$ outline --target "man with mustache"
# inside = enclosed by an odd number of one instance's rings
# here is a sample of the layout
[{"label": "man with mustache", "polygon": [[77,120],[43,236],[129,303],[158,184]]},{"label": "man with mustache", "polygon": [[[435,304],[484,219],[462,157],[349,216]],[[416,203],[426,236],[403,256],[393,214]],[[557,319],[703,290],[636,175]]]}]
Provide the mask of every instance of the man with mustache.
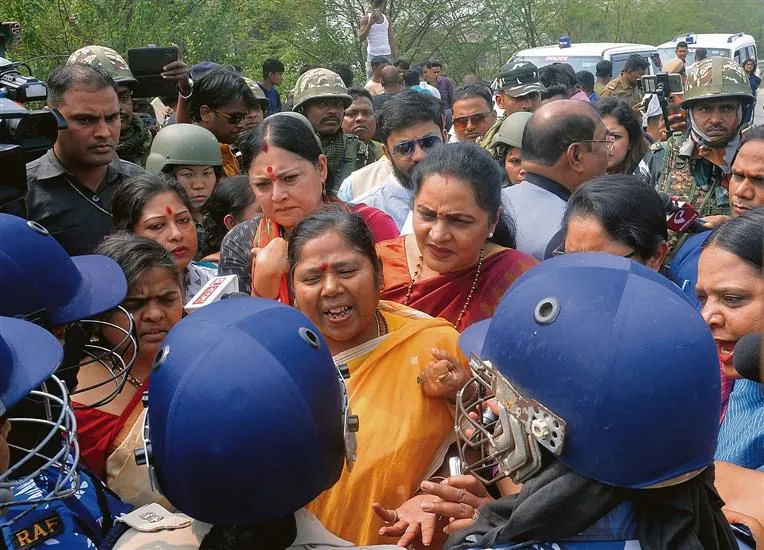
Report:
[{"label": "man with mustache", "polygon": [[688,116],[688,131],[683,135],[673,135],[665,142],[654,145],[648,159],[652,182],[658,190],[693,204],[701,216],[730,215],[730,203],[728,191],[732,162],[741,140],[741,133],[752,121],[754,99],[743,68],[733,60],[719,57],[711,57],[696,63],[689,75],[682,105]]},{"label": "man with mustache", "polygon": [[120,105],[115,82],[108,74],[89,65],[76,63],[56,68],[48,78],[48,107],[60,111],[68,126],[58,132],[58,138],[53,147],[43,156],[27,164],[27,204],[28,218],[39,223],[72,255],[88,254],[113,228],[110,206],[114,191],[127,179],[144,171],[139,166],[119,158],[116,153],[120,135]]},{"label": "man with mustache", "polygon": [[307,71],[300,76],[295,86],[294,105],[293,110],[306,116],[321,140],[322,147],[328,160],[328,174],[325,187],[327,193],[335,194],[341,182],[356,170],[370,164],[376,160],[373,146],[363,142],[355,135],[344,132],[342,127],[345,111],[351,107],[353,100],[340,76],[326,68],[315,68]]},{"label": "man with mustache", "polygon": [[[757,126],[744,134],[740,146],[732,163],[731,174],[728,187],[731,206],[730,215],[734,217],[764,206],[764,126]],[[687,288],[694,289],[697,281],[698,261],[704,244],[711,234],[710,230],[689,237],[677,251],[670,264],[670,271],[679,281],[687,281]],[[708,220],[709,225],[719,225],[730,219],[726,216],[717,216]],[[700,309],[700,303],[693,297],[696,306]]]},{"label": "man with mustache", "polygon": [[125,60],[113,49],[101,46],[86,46],[74,52],[67,60],[67,64],[78,63],[84,63],[104,71],[111,76],[117,85],[117,93],[120,109],[120,136],[117,148],[117,153],[120,158],[143,166],[151,145],[152,135],[139,118],[134,113],[132,91],[138,83]]}]

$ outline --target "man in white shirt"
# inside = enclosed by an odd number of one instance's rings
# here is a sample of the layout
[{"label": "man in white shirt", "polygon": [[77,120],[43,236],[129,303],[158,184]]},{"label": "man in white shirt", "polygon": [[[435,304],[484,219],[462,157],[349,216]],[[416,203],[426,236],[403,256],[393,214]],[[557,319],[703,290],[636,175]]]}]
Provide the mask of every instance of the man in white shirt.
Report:
[{"label": "man in white shirt", "polygon": [[397,50],[392,25],[384,13],[385,0],[371,0],[371,10],[369,14],[364,14],[360,20],[360,29],[359,34],[360,40],[367,40],[367,76],[371,76],[371,67],[370,63],[373,57],[383,56],[394,60],[397,56]]}]

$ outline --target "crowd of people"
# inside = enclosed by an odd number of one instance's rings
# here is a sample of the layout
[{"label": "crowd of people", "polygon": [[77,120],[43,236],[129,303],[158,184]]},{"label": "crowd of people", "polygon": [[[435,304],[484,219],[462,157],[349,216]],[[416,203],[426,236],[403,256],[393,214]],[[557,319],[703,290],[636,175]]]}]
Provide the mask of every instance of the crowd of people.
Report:
[{"label": "crowd of people", "polygon": [[[489,84],[471,74],[457,87],[440,62],[400,60],[383,0],[373,0],[359,28],[368,45],[367,84],[353,87],[354,71],[346,65],[303,66],[293,90],[281,97],[285,65],[267,58],[260,82],[210,60],[189,66],[181,58],[164,67],[163,78],[176,83],[177,97],[152,98],[145,125],[132,94],[138,81],[121,55],[106,46],[84,46],[47,77],[48,103],[67,123],[50,150],[28,164],[25,217],[0,212],[0,281],[8,291],[0,306],[0,547],[268,549],[358,547],[498,548],[733,549],[764,545],[764,370],[739,365],[756,361],[764,326],[764,126],[753,127],[756,64],[711,56],[686,66],[686,43],[668,68],[684,81],[683,93],[642,95],[638,84],[650,63],[633,55],[618,76],[604,60],[594,74],[560,63],[508,62]],[[223,277],[233,276],[238,289],[199,310],[187,306]]]}]

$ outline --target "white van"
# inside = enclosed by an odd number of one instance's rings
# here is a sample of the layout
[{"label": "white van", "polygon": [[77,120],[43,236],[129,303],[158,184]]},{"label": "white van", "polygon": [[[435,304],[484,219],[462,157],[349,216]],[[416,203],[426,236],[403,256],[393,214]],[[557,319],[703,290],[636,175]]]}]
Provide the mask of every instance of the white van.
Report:
[{"label": "white van", "polygon": [[538,67],[549,65],[557,62],[570,64],[576,72],[584,70],[596,75],[596,64],[603,59],[610,61],[613,66],[613,79],[622,71],[628,57],[634,54],[638,54],[645,58],[650,64],[649,74],[655,74],[659,72],[653,60],[653,56],[658,56],[658,51],[654,46],[642,44],[620,43],[592,43],[572,44],[562,39],[559,45],[533,48],[519,51],[513,55],[510,61],[522,60],[531,62]]},{"label": "white van", "polygon": [[730,58],[742,64],[748,58],[758,59],[756,43],[752,36],[741,32],[734,34],[725,33],[715,34],[700,34],[692,33],[676,37],[672,40],[658,46],[658,50],[663,63],[675,58],[676,43],[683,41],[687,43],[690,53],[686,61],[687,65],[694,63],[694,51],[698,48],[706,48],[708,57],[717,56]]}]

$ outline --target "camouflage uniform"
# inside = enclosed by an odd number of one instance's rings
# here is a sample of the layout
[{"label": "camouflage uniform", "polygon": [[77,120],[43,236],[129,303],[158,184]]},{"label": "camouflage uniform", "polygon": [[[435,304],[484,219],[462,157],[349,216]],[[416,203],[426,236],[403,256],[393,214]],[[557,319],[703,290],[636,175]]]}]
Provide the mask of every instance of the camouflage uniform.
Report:
[{"label": "camouflage uniform", "polygon": [[[704,143],[691,126],[686,135],[674,134],[668,141],[654,144],[646,159],[651,174],[651,182],[657,190],[678,198],[693,205],[701,216],[716,215],[729,215],[730,209],[727,187],[732,159],[740,139],[740,131],[747,123],[754,100],[747,77],[740,66],[732,60],[715,56],[696,63],[689,75],[682,108],[689,110],[695,104],[704,100],[731,98],[740,100],[743,105],[743,114],[739,129],[725,144],[714,146]],[[674,239],[677,250],[684,239]]]},{"label": "camouflage uniform", "polygon": [[606,85],[600,97],[616,97],[623,100],[631,107],[640,102],[642,98],[639,93],[637,86],[630,86],[625,80],[622,72],[618,77]]},{"label": "camouflage uniform", "polygon": [[[137,80],[133,75],[126,61],[113,49],[101,46],[92,45],[83,47],[71,54],[66,64],[83,63],[100,70],[110,76],[118,86],[122,86],[132,89],[137,85]],[[116,152],[120,158],[143,166],[150,149],[153,135],[137,116],[133,115],[126,130],[121,131]]]},{"label": "camouflage uniform", "polygon": [[[532,94],[539,94],[545,89],[539,80],[538,69],[533,63],[522,61],[506,63],[500,70],[495,82],[495,94],[504,93],[514,98],[518,98]],[[485,134],[478,144],[485,149],[494,154],[494,137],[499,131],[508,114],[504,113]]]},{"label": "camouflage uniform", "polygon": [[[327,193],[335,194],[341,183],[346,178],[354,171],[376,161],[376,157],[373,145],[362,142],[354,135],[344,133],[341,128],[323,148],[328,161],[328,175],[326,183]],[[311,100],[325,98],[337,98],[342,100],[346,109],[353,102],[340,76],[330,70],[322,68],[316,68],[302,74],[295,85],[294,106],[293,110],[297,112],[303,112],[305,104]]]}]

